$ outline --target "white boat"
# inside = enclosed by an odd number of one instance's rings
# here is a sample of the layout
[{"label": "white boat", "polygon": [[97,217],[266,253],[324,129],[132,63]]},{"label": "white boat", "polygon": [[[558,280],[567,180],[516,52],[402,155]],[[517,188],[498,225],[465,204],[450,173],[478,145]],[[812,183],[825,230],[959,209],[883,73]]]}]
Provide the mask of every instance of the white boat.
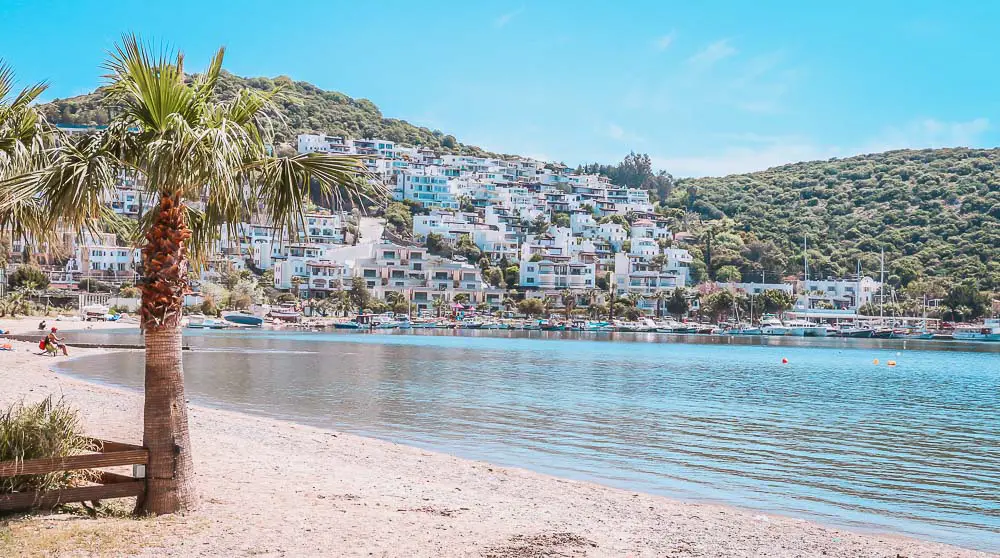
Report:
[{"label": "white boat", "polygon": [[671,318],[667,318],[660,321],[655,324],[655,331],[662,333],[676,333],[681,328],[685,328],[685,325]]},{"label": "white boat", "polygon": [[770,314],[765,314],[760,321],[760,330],[763,335],[787,335],[788,329],[779,318]]},{"label": "white boat", "polygon": [[195,314],[188,317],[186,327],[193,329],[224,329],[230,326],[225,321],[209,318],[208,318],[201,314]]},{"label": "white boat", "polygon": [[797,336],[824,337],[827,335],[827,329],[825,325],[816,324],[802,319],[796,319],[790,321],[785,324],[787,335]]},{"label": "white boat", "polygon": [[271,308],[267,315],[278,320],[296,322],[300,320],[302,316],[302,313],[296,309],[294,305],[290,304],[284,304],[276,308]]},{"label": "white boat", "polygon": [[953,334],[955,340],[978,341],[1000,341],[1000,319],[986,319],[983,324],[957,325]]}]

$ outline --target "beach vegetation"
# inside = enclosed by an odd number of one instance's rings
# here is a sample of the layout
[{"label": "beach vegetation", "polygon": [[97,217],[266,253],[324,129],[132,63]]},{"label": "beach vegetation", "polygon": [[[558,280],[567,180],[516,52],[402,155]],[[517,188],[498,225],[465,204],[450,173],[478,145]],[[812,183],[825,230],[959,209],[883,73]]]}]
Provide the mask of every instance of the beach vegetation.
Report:
[{"label": "beach vegetation", "polygon": [[682,318],[686,315],[690,308],[690,303],[685,289],[681,287],[677,287],[671,292],[666,304],[668,312],[678,319]]},{"label": "beach vegetation", "polygon": [[517,304],[518,312],[524,315],[532,317],[539,317],[545,315],[548,310],[548,306],[545,300],[538,298],[526,298]]},{"label": "beach vegetation", "polygon": [[44,290],[49,286],[50,282],[48,275],[41,269],[37,266],[30,264],[21,264],[7,277],[8,288],[14,290],[23,287],[29,287],[35,290]]},{"label": "beach vegetation", "polygon": [[78,290],[90,293],[110,293],[113,289],[112,285],[94,278],[84,278],[77,285]]},{"label": "beach vegetation", "polygon": [[[62,400],[49,396],[32,404],[21,401],[13,403],[0,413],[0,461],[22,461],[36,459],[65,457],[100,449],[99,445],[84,435],[79,412]],[[0,478],[0,494],[19,492],[53,490],[81,485],[97,479],[97,471],[85,470],[55,471],[47,474],[21,475]]]},{"label": "beach vegetation", "polygon": [[359,313],[363,313],[365,309],[371,305],[372,301],[372,296],[363,277],[356,276],[352,278],[350,290],[348,292],[349,298],[354,307]]}]

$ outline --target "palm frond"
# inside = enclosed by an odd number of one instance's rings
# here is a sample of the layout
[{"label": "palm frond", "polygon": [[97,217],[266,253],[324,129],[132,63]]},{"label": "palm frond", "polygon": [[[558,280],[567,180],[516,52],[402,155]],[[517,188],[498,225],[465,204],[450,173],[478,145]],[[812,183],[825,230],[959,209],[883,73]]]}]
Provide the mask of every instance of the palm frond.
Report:
[{"label": "palm frond", "polygon": [[213,57],[208,68],[204,73],[200,75],[194,86],[195,92],[195,102],[201,104],[209,102],[213,94],[221,72],[225,52],[225,48],[221,47]]},{"label": "palm frond", "polygon": [[262,209],[271,224],[292,232],[300,230],[304,212],[304,203],[309,197],[312,184],[318,184],[320,193],[331,198],[333,207],[340,209],[351,203],[380,203],[387,198],[384,185],[369,175],[362,156],[310,153],[289,157],[269,157],[252,164],[253,180]]},{"label": "palm frond", "polygon": [[175,115],[181,115],[185,120],[192,121],[196,115],[196,97],[193,89],[184,82],[183,71],[183,56],[178,54],[172,62],[166,49],[154,57],[150,48],[133,35],[126,35],[115,49],[105,67],[112,73],[108,77],[112,80],[107,89],[108,99],[117,104],[127,118],[132,119],[150,131],[162,132],[170,125]]}]

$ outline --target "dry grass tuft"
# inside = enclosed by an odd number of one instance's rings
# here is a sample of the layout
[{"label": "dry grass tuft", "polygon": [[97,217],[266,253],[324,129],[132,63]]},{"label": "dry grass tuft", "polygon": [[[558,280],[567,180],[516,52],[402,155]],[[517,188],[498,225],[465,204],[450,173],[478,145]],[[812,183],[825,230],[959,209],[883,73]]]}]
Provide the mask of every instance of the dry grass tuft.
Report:
[{"label": "dry grass tuft", "polygon": [[[100,449],[93,441],[82,434],[79,413],[61,399],[55,400],[50,396],[36,403],[28,404],[23,402],[14,403],[0,414],[0,461],[22,461],[40,458],[62,457]],[[93,470],[57,471],[43,475],[23,475],[0,478],[0,494],[40,490],[51,490],[75,486],[95,480],[99,474]]]}]

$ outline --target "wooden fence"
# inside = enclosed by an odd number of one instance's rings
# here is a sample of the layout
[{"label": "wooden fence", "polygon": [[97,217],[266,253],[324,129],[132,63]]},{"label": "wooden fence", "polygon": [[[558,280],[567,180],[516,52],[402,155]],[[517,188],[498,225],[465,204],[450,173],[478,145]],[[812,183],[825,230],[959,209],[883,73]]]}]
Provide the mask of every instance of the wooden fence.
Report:
[{"label": "wooden fence", "polygon": [[[67,503],[140,496],[145,490],[145,479],[100,470],[100,476],[94,485],[47,491],[40,491],[6,494],[0,494],[0,511],[50,508]],[[0,462],[0,477],[43,474],[69,470],[94,469],[126,465],[146,465],[148,461],[148,449],[135,445],[94,439],[95,444],[102,448],[100,452],[62,457]]]}]

